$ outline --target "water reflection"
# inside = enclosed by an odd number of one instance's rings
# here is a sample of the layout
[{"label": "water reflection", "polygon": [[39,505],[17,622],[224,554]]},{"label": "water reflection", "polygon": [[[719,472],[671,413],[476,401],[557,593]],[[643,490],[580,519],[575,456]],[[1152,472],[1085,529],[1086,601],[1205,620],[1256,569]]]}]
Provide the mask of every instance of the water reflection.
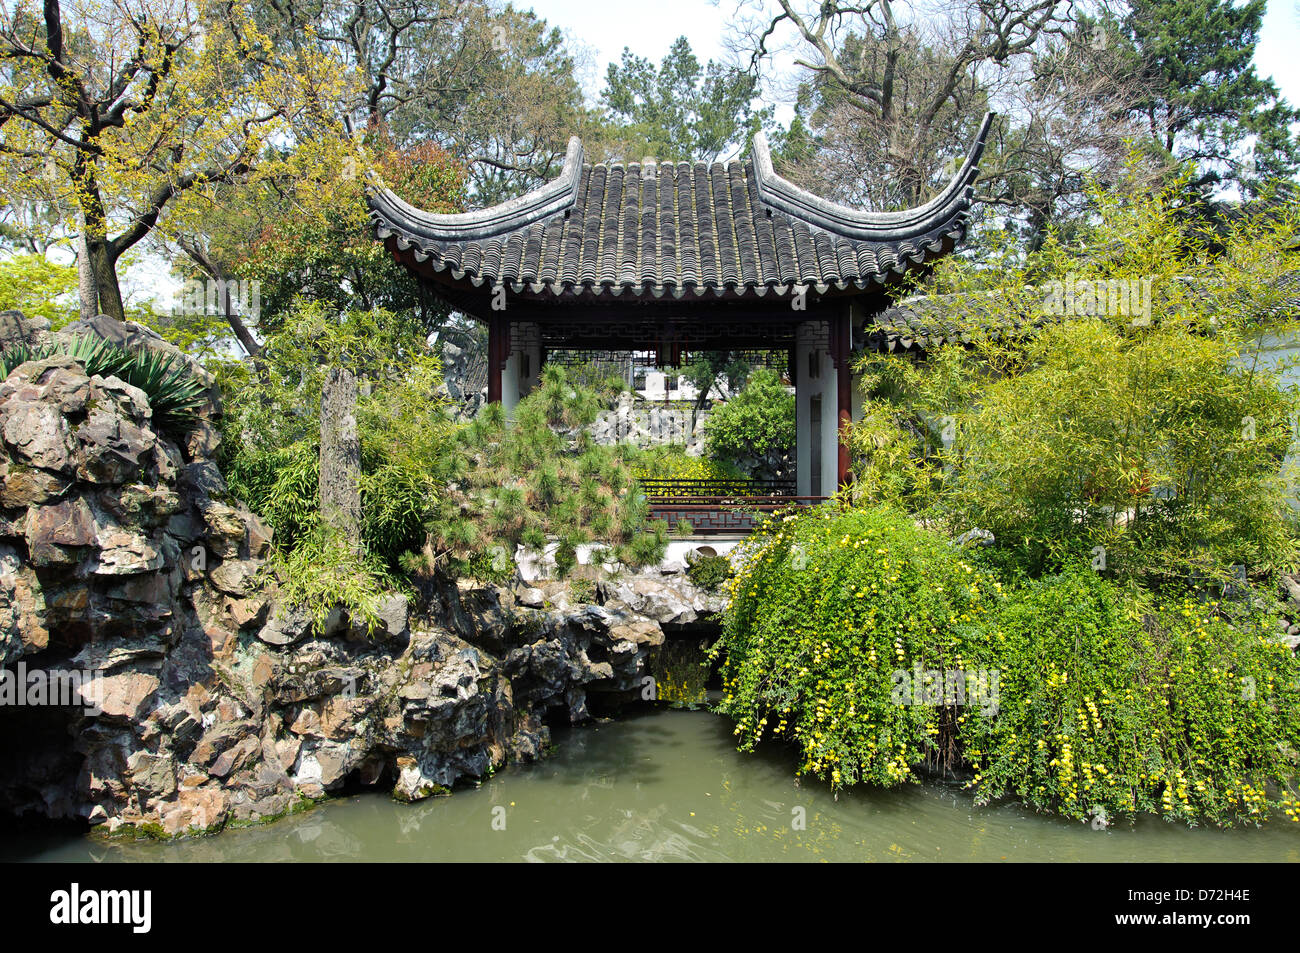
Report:
[{"label": "water reflection", "polygon": [[[791,753],[780,748],[750,756],[736,752],[726,720],[704,712],[664,710],[570,732],[560,738],[558,752],[541,765],[512,767],[474,789],[412,805],[397,804],[382,794],[366,794],[327,803],[308,813],[257,828],[168,844],[145,842],[105,844],[80,837],[42,835],[10,838],[0,850],[2,859],[121,861],[537,861],[956,861],[1247,860],[1300,861],[1300,826],[1286,823],[1239,831],[1191,830],[1148,818],[1131,828],[1094,831],[1087,825],[1036,815],[1013,803],[977,809],[964,791],[940,784],[913,785],[899,791],[854,792],[835,798],[820,784],[794,781]],[[504,809],[505,830],[494,829],[495,808]]]}]

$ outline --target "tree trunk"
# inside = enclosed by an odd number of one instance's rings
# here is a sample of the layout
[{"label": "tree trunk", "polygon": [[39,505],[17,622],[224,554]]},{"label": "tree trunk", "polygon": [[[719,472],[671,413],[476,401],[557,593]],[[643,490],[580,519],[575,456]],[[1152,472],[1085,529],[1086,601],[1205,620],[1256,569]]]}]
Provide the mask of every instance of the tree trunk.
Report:
[{"label": "tree trunk", "polygon": [[352,372],[345,368],[332,367],[327,371],[322,395],[319,491],[321,518],[325,525],[338,530],[350,541],[354,550],[360,551],[360,446],[356,420],[357,382]]},{"label": "tree trunk", "polygon": [[99,312],[120,321],[125,321],[124,306],[116,272],[116,259],[111,250],[106,239],[87,235],[86,241],[91,274],[94,283]]},{"label": "tree trunk", "polygon": [[222,289],[221,301],[224,317],[240,344],[253,361],[261,377],[262,365],[261,358],[262,347],[253,336],[239,314],[234,308],[230,291],[231,283],[226,272],[197,241],[181,238],[178,243],[180,248],[209,277],[219,282]]},{"label": "tree trunk", "polygon": [[92,318],[98,314],[98,295],[90,262],[85,227],[84,215],[79,214],[79,232],[77,244],[78,292],[79,298],[79,317],[84,320]]}]

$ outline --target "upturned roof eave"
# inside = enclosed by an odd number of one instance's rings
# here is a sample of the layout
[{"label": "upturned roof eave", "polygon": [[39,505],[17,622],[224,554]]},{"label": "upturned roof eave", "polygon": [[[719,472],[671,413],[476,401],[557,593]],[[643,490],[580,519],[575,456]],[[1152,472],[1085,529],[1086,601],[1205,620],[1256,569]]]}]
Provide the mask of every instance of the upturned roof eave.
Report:
[{"label": "upturned roof eave", "polygon": [[[753,164],[759,198],[764,205],[841,238],[887,245],[897,244],[947,230],[953,222],[967,213],[973,201],[973,190],[994,113],[987,113],[960,169],[941,192],[923,206],[896,212],[867,212],[818,197],[775,173],[766,136],[761,132],[754,139]],[[525,195],[482,210],[452,214],[431,213],[412,206],[384,187],[366,190],[371,219],[377,230],[389,231],[427,249],[435,244],[481,240],[505,235],[572,208],[577,201],[584,154],[579,138],[570,138],[562,171],[556,179]]]}]

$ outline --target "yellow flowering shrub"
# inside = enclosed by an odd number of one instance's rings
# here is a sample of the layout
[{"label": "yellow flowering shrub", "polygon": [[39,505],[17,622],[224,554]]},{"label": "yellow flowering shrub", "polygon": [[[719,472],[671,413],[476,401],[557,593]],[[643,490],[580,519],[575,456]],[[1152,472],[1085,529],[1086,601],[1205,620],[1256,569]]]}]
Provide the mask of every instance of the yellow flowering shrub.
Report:
[{"label": "yellow flowering shrub", "polygon": [[1082,565],[1040,580],[1005,584],[983,559],[894,509],[825,507],[777,517],[742,545],[740,568],[726,586],[730,601],[714,653],[721,658],[724,695],[719,710],[731,718],[742,750],[751,750],[764,738],[794,742],[801,754],[800,769],[836,786],[867,783],[889,786],[916,779],[920,769],[951,771],[967,779],[981,804],[1010,794],[1039,810],[1104,821],[1145,812],[1191,823],[1256,823],[1278,813],[1300,821],[1296,789],[1300,728],[1300,665],[1276,636],[1276,620],[1244,603],[1180,595],[1159,597],[1117,585]]}]

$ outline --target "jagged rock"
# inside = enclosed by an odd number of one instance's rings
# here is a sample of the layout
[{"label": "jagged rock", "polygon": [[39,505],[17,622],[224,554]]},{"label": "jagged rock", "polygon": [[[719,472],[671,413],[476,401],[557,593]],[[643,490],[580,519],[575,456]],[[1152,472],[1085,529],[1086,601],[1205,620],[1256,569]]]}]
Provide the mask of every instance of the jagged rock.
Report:
[{"label": "jagged rock", "polygon": [[643,616],[663,624],[685,624],[695,622],[703,615],[720,611],[723,604],[721,597],[699,591],[684,577],[677,577],[672,583],[639,575],[616,583],[612,588],[611,602],[634,614]]},{"label": "jagged rock", "polygon": [[544,590],[534,587],[523,587],[518,592],[517,597],[520,605],[531,608],[543,608],[547,601],[547,596]]},{"label": "jagged rock", "polygon": [[224,605],[225,611],[233,627],[238,630],[262,625],[270,608],[270,601],[268,597],[262,594],[255,594],[248,598],[229,598],[225,600]]},{"label": "jagged rock", "polygon": [[207,421],[200,419],[186,432],[185,447],[187,456],[191,459],[209,459],[215,456],[221,442],[220,432]]},{"label": "jagged rock", "polygon": [[10,310],[0,312],[0,347],[17,345],[32,348],[42,345],[47,340],[51,324],[49,320],[44,318],[25,318],[21,311]]},{"label": "jagged rock", "polygon": [[638,647],[648,647],[657,648],[664,643],[663,627],[656,621],[640,618],[625,618],[619,620],[609,628],[609,637],[616,642],[629,642]]},{"label": "jagged rock", "polygon": [[98,484],[121,484],[131,482],[139,478],[147,466],[157,439],[153,432],[133,422],[147,416],[148,404],[140,391],[113,378],[103,381],[97,377],[92,379],[92,406],[85,420],[73,429],[73,435],[79,444],[77,475],[79,479]]},{"label": "jagged rock", "polygon": [[52,335],[57,340],[70,343],[74,338],[92,335],[130,349],[145,349],[161,353],[187,366],[188,372],[203,385],[206,403],[199,413],[206,418],[220,417],[221,411],[220,388],[214,376],[193,359],[146,326],[130,321],[118,321],[105,315],[99,315],[92,318],[71,323]]},{"label": "jagged rock", "polygon": [[995,539],[994,534],[979,527],[975,527],[959,536],[955,541],[955,546],[962,547],[972,544],[985,547],[994,545]]},{"label": "jagged rock", "polygon": [[165,833],[172,836],[188,833],[198,833],[220,828],[227,819],[229,812],[229,797],[222,789],[208,787],[200,789],[182,789],[174,802],[164,805],[160,813],[160,823]]},{"label": "jagged rock", "polygon": [[226,751],[255,735],[257,724],[250,719],[236,719],[215,725],[201,736],[189,759],[195,765],[205,768],[211,765]]},{"label": "jagged rock", "polygon": [[70,481],[58,474],[43,470],[0,463],[0,505],[7,508],[24,508],[38,506],[58,500],[70,486]]},{"label": "jagged rock", "polygon": [[95,545],[96,537],[93,513],[84,499],[75,498],[29,511],[25,527],[26,541],[32,564],[38,567],[62,563],[69,564],[78,562],[82,556],[74,548],[87,548]]},{"label": "jagged rock", "polygon": [[[275,816],[301,797],[316,798],[354,779],[368,785],[395,778],[394,796],[415,800],[442,791],[512,759],[536,759],[549,743],[548,719],[586,720],[592,706],[639,686],[664,639],[660,623],[614,598],[605,605],[577,605],[566,582],[542,581],[522,591],[470,582],[428,584],[415,601],[391,592],[379,603],[380,637],[362,639],[341,611],[335,625],[315,630],[309,614],[278,602],[272,578],[257,571],[270,550],[271,531],[232,496],[211,456],[217,435],[203,424],[186,436],[155,426],[145,394],[113,378],[92,377],[72,359],[57,357],[17,367],[0,385],[0,662],[64,663],[94,674],[80,687],[84,708],[64,708],[37,724],[17,709],[0,709],[0,811],[89,820],[108,829],[147,824],[172,835],[212,830],[229,821]],[[674,597],[626,580],[628,598],[653,604],[666,620],[712,611],[707,601],[674,576]],[[0,340],[49,341],[49,327],[0,313]],[[96,321],[80,329],[167,350],[150,332]],[[14,743],[29,738],[30,756],[12,758]],[[617,586],[601,582],[593,602],[616,594]]]},{"label": "jagged rock", "polygon": [[249,528],[240,510],[233,506],[211,500],[200,500],[198,507],[207,528],[209,548],[222,559],[239,559],[246,550],[252,556],[251,548],[248,544]]},{"label": "jagged rock", "polygon": [[164,566],[163,554],[146,536],[117,527],[109,527],[96,534],[95,543],[99,551],[91,571],[100,575],[130,575],[158,570]]},{"label": "jagged rock", "polygon": [[72,660],[80,670],[91,670],[107,673],[135,661],[142,659],[153,659],[165,656],[167,649],[166,643],[158,640],[149,641],[139,640],[119,640],[105,643],[98,642],[85,646]]},{"label": "jagged rock", "polygon": [[127,761],[130,783],[146,798],[165,798],[175,793],[177,787],[174,762],[170,756],[138,751],[131,755]]},{"label": "jagged rock", "polygon": [[306,637],[311,631],[312,619],[306,611],[300,608],[277,604],[272,610],[268,621],[256,635],[261,641],[274,646],[289,646]]},{"label": "jagged rock", "polygon": [[400,592],[386,593],[380,598],[377,608],[377,613],[384,635],[391,637],[402,637],[409,633],[409,599]]},{"label": "jagged rock", "polygon": [[182,469],[179,480],[182,487],[199,499],[209,499],[215,497],[224,497],[228,492],[227,484],[215,463],[209,460],[204,460],[185,465]]},{"label": "jagged rock", "polygon": [[49,634],[45,619],[45,603],[44,592],[35,573],[23,564],[16,549],[0,543],[0,665],[6,665],[23,655],[42,650],[48,646]]},{"label": "jagged rock", "polygon": [[20,459],[30,465],[54,471],[68,470],[74,454],[73,443],[67,421],[57,407],[47,404],[25,404],[6,413],[5,410],[11,400],[0,406],[0,419],[2,423],[4,440],[16,453]]},{"label": "jagged rock", "polygon": [[246,597],[255,591],[258,573],[263,565],[261,560],[248,559],[250,560],[229,559],[209,571],[209,579],[219,592],[238,597]]},{"label": "jagged rock", "polygon": [[117,674],[100,675],[83,687],[81,694],[88,704],[98,708],[104,717],[135,721],[140,719],[146,714],[160,687],[159,679],[151,674],[139,671],[128,671]]},{"label": "jagged rock", "polygon": [[1279,594],[1282,599],[1286,600],[1289,605],[1300,609],[1300,581],[1294,576],[1290,574],[1284,574],[1280,576]]}]

